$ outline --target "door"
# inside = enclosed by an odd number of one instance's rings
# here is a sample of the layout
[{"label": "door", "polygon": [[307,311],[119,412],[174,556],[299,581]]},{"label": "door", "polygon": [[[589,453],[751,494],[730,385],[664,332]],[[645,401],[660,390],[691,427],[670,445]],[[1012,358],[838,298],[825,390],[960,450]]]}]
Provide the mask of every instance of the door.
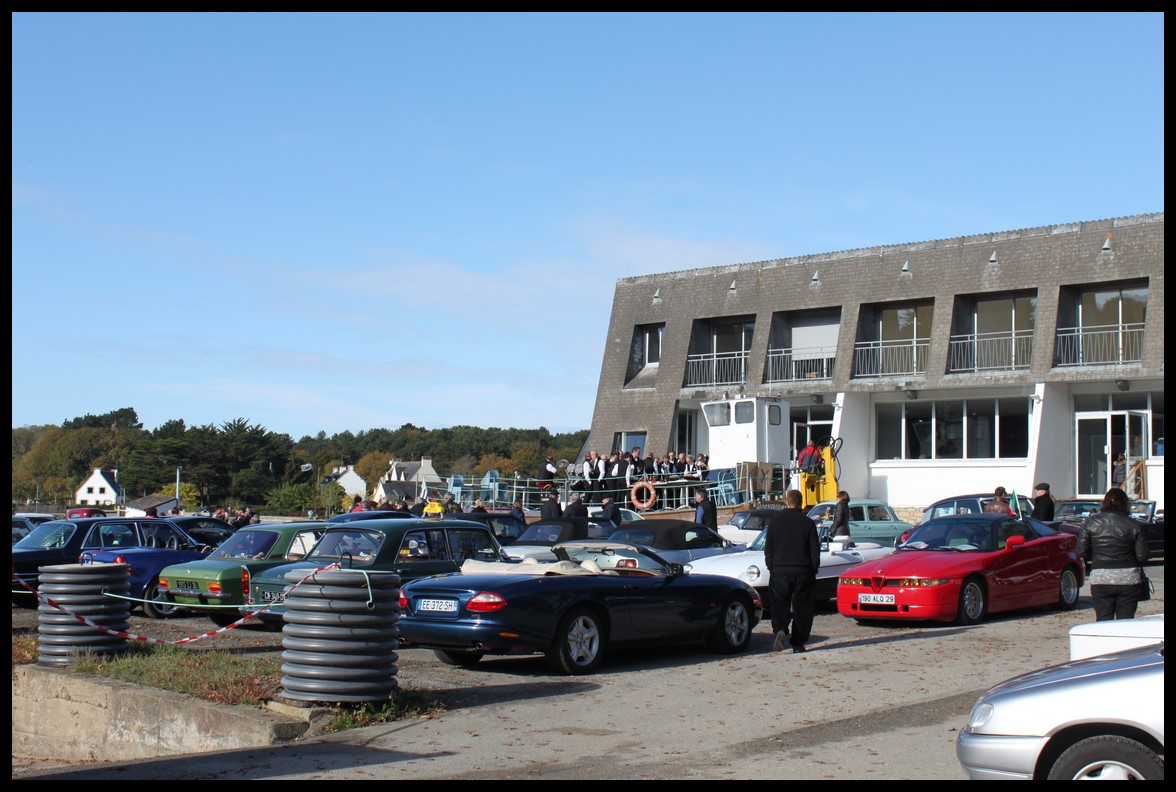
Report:
[{"label": "door", "polygon": [[1119,483],[1112,480],[1112,473],[1120,454],[1125,456],[1125,479],[1122,485],[1129,497],[1138,498],[1144,489],[1143,461],[1148,447],[1148,414],[1140,411],[1113,411],[1076,414],[1077,432],[1076,497],[1101,498],[1111,486]]}]

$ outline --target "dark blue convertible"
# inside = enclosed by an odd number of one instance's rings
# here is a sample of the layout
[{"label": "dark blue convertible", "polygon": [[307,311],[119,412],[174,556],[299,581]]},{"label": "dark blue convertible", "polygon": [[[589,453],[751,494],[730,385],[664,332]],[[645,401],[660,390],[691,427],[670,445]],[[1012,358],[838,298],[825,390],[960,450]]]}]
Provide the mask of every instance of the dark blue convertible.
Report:
[{"label": "dark blue convertible", "polygon": [[763,610],[760,598],[753,588],[730,576],[687,574],[679,564],[669,563],[645,548],[609,540],[586,540],[557,544],[552,548],[559,561],[544,563],[529,559],[520,563],[466,561],[459,573],[417,579],[402,586],[400,633],[403,645],[433,649],[442,662],[470,667],[486,655],[545,654],[553,669],[571,675],[592,674],[601,663],[606,647],[653,645],[704,639],[713,652],[732,654],[745,651]]}]

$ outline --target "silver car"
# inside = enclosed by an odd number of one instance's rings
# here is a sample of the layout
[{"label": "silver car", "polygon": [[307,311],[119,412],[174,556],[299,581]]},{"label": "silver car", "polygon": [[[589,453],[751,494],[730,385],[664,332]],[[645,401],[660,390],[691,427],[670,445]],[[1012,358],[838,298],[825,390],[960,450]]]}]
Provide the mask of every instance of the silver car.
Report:
[{"label": "silver car", "polygon": [[980,697],[969,715],[967,727],[958,734],[956,755],[967,774],[973,780],[1015,779],[1028,780],[1164,780],[1164,652],[1162,643],[1065,663],[1019,676],[993,687]]}]

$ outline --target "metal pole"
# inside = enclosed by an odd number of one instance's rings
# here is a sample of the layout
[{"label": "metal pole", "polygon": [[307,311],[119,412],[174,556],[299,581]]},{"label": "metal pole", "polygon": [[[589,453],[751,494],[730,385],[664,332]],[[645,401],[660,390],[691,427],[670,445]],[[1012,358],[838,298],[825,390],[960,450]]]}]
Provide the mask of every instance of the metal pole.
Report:
[{"label": "metal pole", "polygon": [[176,487],[176,502],[177,500],[176,509],[179,513],[181,502],[181,476],[182,466],[177,466]]}]

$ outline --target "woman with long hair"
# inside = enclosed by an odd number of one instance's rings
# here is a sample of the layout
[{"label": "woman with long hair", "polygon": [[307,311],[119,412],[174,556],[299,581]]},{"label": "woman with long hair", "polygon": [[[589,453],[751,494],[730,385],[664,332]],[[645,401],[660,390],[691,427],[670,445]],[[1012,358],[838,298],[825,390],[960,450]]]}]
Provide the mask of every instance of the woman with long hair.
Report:
[{"label": "woman with long hair", "polygon": [[1113,487],[1105,493],[1100,511],[1088,517],[1078,538],[1077,553],[1087,561],[1092,599],[1097,621],[1135,618],[1138,602],[1145,596],[1144,587],[1148,585],[1141,569],[1149,557],[1148,541],[1143,526],[1130,516],[1130,504],[1126,494],[1121,488]]}]

